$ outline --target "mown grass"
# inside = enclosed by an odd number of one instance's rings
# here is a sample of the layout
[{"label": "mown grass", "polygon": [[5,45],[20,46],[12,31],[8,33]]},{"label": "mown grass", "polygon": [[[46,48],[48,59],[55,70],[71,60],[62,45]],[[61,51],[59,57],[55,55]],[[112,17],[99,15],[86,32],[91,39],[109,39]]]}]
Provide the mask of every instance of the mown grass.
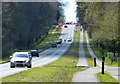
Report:
[{"label": "mown grass", "polygon": [[[36,42],[33,48],[35,49],[39,49],[39,52],[41,52],[50,47],[51,47],[51,45],[52,43],[57,41],[59,36],[60,36],[61,31],[61,28],[55,28],[57,29],[52,30],[54,29],[50,30],[49,30],[48,34],[44,39],[43,41],[39,42],[38,40],[37,44]],[[55,31],[59,29],[60,31]],[[53,34],[53,32],[54,32],[54,33]]]},{"label": "mown grass", "polygon": [[[86,35],[84,31],[84,51],[87,58],[88,64],[90,67],[94,67],[94,59],[91,57],[87,47],[86,40]],[[96,67],[98,66],[97,64]]]},{"label": "mown grass", "polygon": [[0,61],[0,63],[5,63],[10,61],[10,59],[7,59]]},{"label": "mown grass", "polygon": [[47,82],[45,83],[50,82],[70,82],[72,81],[72,77],[74,73],[85,69],[85,68],[76,67],[76,63],[78,62],[78,58],[79,54],[78,56],[79,40],[79,32],[76,32],[75,34],[75,38],[74,42],[69,49],[65,55],[58,60],[47,65],[43,67],[38,67],[34,68],[24,71],[21,72],[14,75],[9,76],[2,79],[3,83],[4,84],[4,82],[9,82],[5,84],[8,84],[10,82]]},{"label": "mown grass", "polygon": [[[120,64],[119,57],[115,56],[117,57],[114,57],[112,52],[109,52],[105,49],[103,49],[95,44],[93,41],[93,39],[89,38],[90,40],[90,44],[91,48],[96,56],[101,60],[102,60],[103,55],[105,58],[105,65],[112,67],[120,67]],[[113,61],[116,59],[119,59],[117,61]]]},{"label": "mown grass", "polygon": [[118,81],[114,78],[111,76],[110,75],[108,72],[103,73],[105,74],[97,73],[97,76],[101,83],[102,82],[104,84],[116,84],[120,84],[120,83],[118,83]]},{"label": "mown grass", "polygon": [[11,60],[7,57],[3,58],[0,59],[0,64],[9,62]]}]

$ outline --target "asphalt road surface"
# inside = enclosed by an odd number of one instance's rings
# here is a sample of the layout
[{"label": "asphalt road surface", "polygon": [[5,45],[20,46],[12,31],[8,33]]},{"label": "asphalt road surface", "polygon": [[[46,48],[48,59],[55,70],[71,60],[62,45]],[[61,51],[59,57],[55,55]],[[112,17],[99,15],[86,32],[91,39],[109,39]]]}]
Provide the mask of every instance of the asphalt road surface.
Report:
[{"label": "asphalt road surface", "polygon": [[79,51],[78,50],[79,54],[79,61],[77,65],[75,66],[88,66],[87,60],[86,57],[84,50],[84,49],[83,45],[84,41],[83,29],[81,27],[82,31],[80,31],[80,38]]},{"label": "asphalt road surface", "polygon": [[[41,67],[52,62],[57,60],[62,56],[63,56],[70,46],[73,41],[74,35],[74,31],[75,25],[68,25],[67,24],[68,28],[62,28],[62,30],[61,34],[59,38],[62,38],[63,40],[63,43],[58,45],[58,47],[56,48],[50,48],[38,54],[41,56],[37,57],[33,57],[32,60],[32,68],[35,67]],[[0,64],[0,78],[6,77],[7,76],[12,75],[16,73],[18,73],[25,70],[30,69],[26,67],[20,67],[10,68],[10,63],[8,62],[9,63]],[[68,37],[69,38],[72,38],[72,41],[71,42],[67,42]],[[66,41],[65,43],[64,41],[65,39]]]}]

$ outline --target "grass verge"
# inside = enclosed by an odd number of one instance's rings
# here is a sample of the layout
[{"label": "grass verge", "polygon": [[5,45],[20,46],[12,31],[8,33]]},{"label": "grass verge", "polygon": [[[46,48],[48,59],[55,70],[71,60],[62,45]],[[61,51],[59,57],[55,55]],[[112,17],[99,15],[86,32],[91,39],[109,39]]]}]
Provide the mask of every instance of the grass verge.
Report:
[{"label": "grass verge", "polygon": [[21,72],[10,76],[6,77],[2,79],[3,83],[5,82],[9,82],[8,83],[4,83],[7,84],[10,82],[70,82],[72,81],[72,77],[74,73],[85,69],[85,68],[80,67],[76,67],[76,63],[78,62],[78,58],[79,54],[78,56],[79,40],[79,32],[76,32],[75,35],[74,42],[69,49],[65,55],[58,60],[47,65],[43,67],[38,67],[34,68],[24,71]]},{"label": "grass verge", "polygon": [[[94,52],[95,55],[100,59],[102,59],[103,55],[105,58],[105,63],[107,66],[114,67],[120,67],[120,62],[118,60],[117,62],[111,61],[115,58],[114,57],[110,58],[110,56],[109,56],[105,53],[109,53],[105,50],[104,51],[105,54],[104,55],[100,52],[101,50],[101,48],[96,46],[94,43],[91,43],[91,47]],[[119,59],[119,58],[118,57],[118,59]]]},{"label": "grass verge", "polygon": [[0,61],[0,64],[9,62],[10,60],[11,59],[7,59]]},{"label": "grass verge", "polygon": [[105,74],[97,73],[97,76],[101,83],[102,82],[104,84],[116,84],[120,84],[120,83],[118,83],[118,81],[114,78],[111,76],[110,75],[108,72],[103,73]]},{"label": "grass verge", "polygon": [[[110,66],[110,67],[120,67],[120,61],[119,61],[119,57],[116,56],[116,57],[113,57],[113,53],[109,52],[106,49],[103,49],[101,47],[98,46],[93,41],[91,38],[88,39],[90,40],[90,46],[91,46],[91,48],[96,56],[96,55],[99,59],[102,60],[103,55],[105,57],[105,65]],[[100,52],[103,51],[103,52]],[[117,59],[117,60],[116,60]],[[116,61],[115,60],[116,60]]]},{"label": "grass verge", "polygon": [[[84,51],[88,61],[88,65],[91,67],[94,67],[94,59],[91,57],[87,47],[86,40],[86,35],[84,31]],[[98,66],[97,64],[96,68]]]}]

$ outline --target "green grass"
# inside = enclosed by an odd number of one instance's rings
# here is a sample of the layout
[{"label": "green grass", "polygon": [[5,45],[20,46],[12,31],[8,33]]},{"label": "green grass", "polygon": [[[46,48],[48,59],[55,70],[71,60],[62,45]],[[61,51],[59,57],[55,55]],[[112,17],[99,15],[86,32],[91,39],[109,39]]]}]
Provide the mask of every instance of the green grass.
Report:
[{"label": "green grass", "polygon": [[50,64],[47,65],[50,66],[76,66],[76,64],[78,61],[78,57],[79,57],[78,53],[79,43],[79,32],[76,32],[75,35],[74,43],[72,44],[70,48],[67,52],[63,57],[62,56],[60,60],[59,58],[59,60],[54,62]]},{"label": "green grass", "polygon": [[104,83],[102,84],[120,84],[120,83],[118,83],[118,81],[114,78],[111,76],[110,75],[108,72],[103,73],[105,74],[97,73],[97,76],[101,83],[102,82]]},{"label": "green grass", "polygon": [[[34,46],[35,50],[36,48],[40,50],[40,51],[43,50],[44,47],[49,48],[50,47],[49,43],[50,44],[54,42],[56,42],[56,41],[60,35],[61,31],[61,28],[57,28],[53,30],[49,30],[48,35],[44,38],[45,39],[41,42],[38,41],[38,42],[34,44],[38,44]],[[60,29],[60,31],[55,31],[56,29]],[[54,32],[54,34],[51,33]],[[42,46],[41,48],[39,47]]]},{"label": "green grass", "polygon": [[[120,62],[118,61],[119,62],[114,62],[109,58],[111,57],[106,56],[108,55],[103,55],[105,56],[105,63],[107,66],[114,67],[120,67]],[[91,45],[92,50],[93,50],[95,55],[100,59],[102,59],[103,56],[101,52],[100,51],[100,47],[95,46],[95,44],[93,42]],[[107,53],[105,49],[104,51],[106,53]],[[113,57],[111,58],[113,59],[115,58]]]},{"label": "green grass", "polygon": [[85,68],[80,67],[76,67],[76,63],[78,63],[78,58],[79,54],[78,56],[79,40],[79,32],[75,33],[75,38],[74,42],[69,49],[65,55],[58,60],[47,65],[43,67],[38,67],[34,68],[24,71],[21,72],[10,76],[6,77],[1,80],[4,82],[9,82],[7,83],[12,82],[72,82],[72,78],[74,73],[85,69]]},{"label": "green grass", "polygon": [[116,59],[117,58],[113,57],[113,53],[106,52],[108,51],[106,49],[102,49],[103,52],[104,50],[104,54],[103,54],[99,51],[101,51],[101,48],[96,45],[93,41],[94,40],[90,39],[91,45],[90,45],[95,55],[101,60],[102,60],[103,55],[105,58],[105,65],[112,67],[120,67],[120,62],[118,60],[117,62],[112,60]]},{"label": "green grass", "polygon": [[[87,47],[86,40],[86,34],[84,32],[84,51],[87,58],[88,64],[90,67],[94,67],[94,59],[91,57]],[[98,66],[97,64],[96,67]]]},{"label": "green grass", "polygon": [[63,67],[35,67],[37,68],[30,69],[19,73],[8,77],[2,79],[2,82],[71,82],[72,74],[78,71],[83,70],[82,68],[74,68],[70,67],[70,68],[65,67],[67,68]]},{"label": "green grass", "polygon": [[0,61],[0,63],[5,63],[10,61],[10,59],[7,59]]}]

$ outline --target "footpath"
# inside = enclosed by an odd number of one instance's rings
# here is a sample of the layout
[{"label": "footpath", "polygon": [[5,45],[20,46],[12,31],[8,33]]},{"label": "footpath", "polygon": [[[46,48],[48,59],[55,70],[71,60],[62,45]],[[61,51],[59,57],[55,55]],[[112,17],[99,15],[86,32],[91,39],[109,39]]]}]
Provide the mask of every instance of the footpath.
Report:
[{"label": "footpath", "polygon": [[[93,52],[91,48],[90,47],[89,38],[88,40],[88,35],[86,32],[86,42],[88,50],[92,58],[96,58],[96,62],[99,67],[87,67],[89,68],[83,71],[78,72],[73,75],[73,79],[72,80],[73,84],[75,83],[73,82],[97,82],[97,84],[102,84],[99,79],[98,79],[96,74],[102,71],[101,68],[102,70],[102,63]],[[83,31],[81,31],[80,34],[80,41],[79,56],[79,61],[77,65],[75,66],[88,66],[86,57],[84,52],[83,43],[84,36],[83,35]],[[118,69],[120,72],[120,66],[119,68],[117,67],[109,67],[105,65],[105,71],[109,72],[112,77],[113,77],[120,82],[118,79],[119,78]]]}]

